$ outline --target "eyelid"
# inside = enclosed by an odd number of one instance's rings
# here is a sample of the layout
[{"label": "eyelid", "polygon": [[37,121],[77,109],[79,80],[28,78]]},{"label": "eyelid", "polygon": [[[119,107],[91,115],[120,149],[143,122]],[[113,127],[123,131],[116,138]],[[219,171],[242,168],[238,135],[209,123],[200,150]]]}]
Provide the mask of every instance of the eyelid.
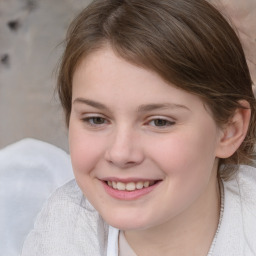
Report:
[{"label": "eyelid", "polygon": [[175,118],[167,116],[157,115],[150,115],[152,116],[148,116],[147,119],[148,120],[153,120],[160,119],[172,122],[176,122]]},{"label": "eyelid", "polygon": [[[90,113],[91,114],[87,114],[82,116],[81,120],[84,124],[94,128],[100,128],[105,125],[110,123],[108,119],[109,118],[107,118],[103,115],[102,114]],[[89,121],[94,119],[95,118],[100,118],[104,120],[104,123],[100,124],[94,124]]]},{"label": "eyelid", "polygon": [[168,117],[160,116],[151,116],[147,119],[146,123],[148,126],[150,122],[157,120],[161,120],[165,121],[169,123],[168,125],[158,126],[154,126],[152,127],[163,128],[161,129],[168,127],[169,127],[175,124],[176,122],[176,120],[172,118]]}]

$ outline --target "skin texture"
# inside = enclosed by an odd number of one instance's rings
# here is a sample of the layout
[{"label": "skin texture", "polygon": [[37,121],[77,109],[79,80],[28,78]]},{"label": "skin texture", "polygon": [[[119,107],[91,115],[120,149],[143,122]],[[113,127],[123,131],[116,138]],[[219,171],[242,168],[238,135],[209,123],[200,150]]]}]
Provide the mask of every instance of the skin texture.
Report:
[{"label": "skin texture", "polygon": [[[216,230],[219,216],[219,190],[217,178],[217,169],[218,157],[228,157],[235,150],[245,135],[246,126],[232,125],[230,129],[221,130],[216,125],[211,115],[204,104],[198,97],[178,89],[162,80],[157,74],[131,64],[116,56],[110,48],[106,46],[83,59],[75,72],[73,79],[73,89],[72,108],[69,127],[70,152],[75,176],[78,183],[83,192],[108,224],[123,230],[129,243],[138,255],[167,255],[177,253],[173,255],[206,255]],[[149,193],[134,200],[122,200],[114,198],[104,191],[103,181],[112,179],[147,180],[160,180],[157,186]],[[242,115],[239,111],[235,116],[234,125],[242,120]],[[238,142],[231,140],[241,130]]]}]

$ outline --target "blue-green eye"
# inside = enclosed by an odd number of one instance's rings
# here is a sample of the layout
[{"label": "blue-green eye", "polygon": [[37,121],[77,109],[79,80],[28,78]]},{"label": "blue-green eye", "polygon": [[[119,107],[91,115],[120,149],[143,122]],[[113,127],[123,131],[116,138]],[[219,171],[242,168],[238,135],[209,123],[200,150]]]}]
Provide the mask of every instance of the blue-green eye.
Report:
[{"label": "blue-green eye", "polygon": [[94,116],[96,117],[87,117],[83,119],[83,122],[87,123],[92,126],[96,126],[105,124],[106,123],[107,123],[106,119],[102,117],[98,116]]},{"label": "blue-green eye", "polygon": [[154,119],[149,122],[149,126],[150,125],[157,127],[163,127],[170,126],[175,124],[175,122],[164,119],[158,118],[156,119]]}]

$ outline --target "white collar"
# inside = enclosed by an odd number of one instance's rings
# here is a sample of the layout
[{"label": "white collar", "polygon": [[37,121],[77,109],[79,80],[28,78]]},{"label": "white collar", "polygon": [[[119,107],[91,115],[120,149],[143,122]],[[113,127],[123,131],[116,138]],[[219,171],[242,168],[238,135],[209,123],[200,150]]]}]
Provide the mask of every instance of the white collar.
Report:
[{"label": "white collar", "polygon": [[108,243],[107,252],[107,256],[118,256],[118,242],[119,230],[111,226],[109,226],[108,237]]}]

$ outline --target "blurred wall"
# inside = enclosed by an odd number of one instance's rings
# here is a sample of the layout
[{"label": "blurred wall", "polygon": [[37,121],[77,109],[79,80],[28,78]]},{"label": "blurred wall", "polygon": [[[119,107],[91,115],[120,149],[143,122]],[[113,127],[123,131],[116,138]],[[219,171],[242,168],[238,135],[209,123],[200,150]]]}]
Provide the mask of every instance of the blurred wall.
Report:
[{"label": "blurred wall", "polygon": [[211,3],[217,7],[220,11],[231,23],[231,24],[235,29],[242,43],[244,49],[251,75],[254,86],[254,92],[256,95],[256,0],[207,0]]},{"label": "blurred wall", "polygon": [[78,12],[82,10],[91,0],[0,0],[0,148],[26,137],[30,137],[42,140],[53,144],[67,150],[67,133],[64,122],[62,110],[58,101],[58,97],[54,93],[56,81],[55,69],[63,49],[60,44],[63,40],[68,26],[70,22]]}]

